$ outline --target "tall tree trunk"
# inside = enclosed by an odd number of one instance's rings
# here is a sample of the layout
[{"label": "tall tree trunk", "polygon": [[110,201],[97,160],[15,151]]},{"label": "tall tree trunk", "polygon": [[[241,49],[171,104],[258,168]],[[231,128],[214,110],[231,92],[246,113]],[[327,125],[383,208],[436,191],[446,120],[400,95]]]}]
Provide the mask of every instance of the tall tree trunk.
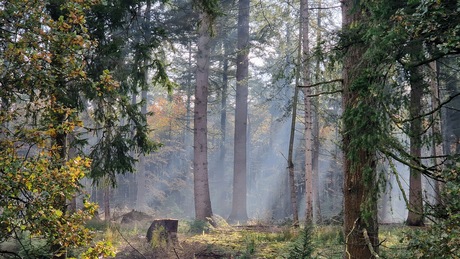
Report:
[{"label": "tall tree trunk", "polygon": [[420,116],[422,105],[422,97],[424,85],[423,72],[420,67],[415,67],[408,70],[410,74],[409,73],[411,87],[410,94],[410,104],[409,111],[411,120],[409,136],[410,140],[410,148],[411,162],[409,184],[409,210],[406,224],[410,226],[424,226],[423,207],[422,178],[421,173],[417,168],[419,168],[421,163],[421,154],[422,120]]},{"label": "tall tree trunk", "polygon": [[[136,206],[139,211],[145,206],[146,202],[145,196],[147,187],[146,184],[146,175],[145,160],[145,156],[141,154],[139,157],[137,168],[137,187],[138,185],[136,200]],[[143,103],[141,109],[141,113],[144,117],[146,121],[148,103],[147,96],[147,90],[149,83],[149,64],[150,56],[145,56],[143,62],[143,84],[141,94],[141,99]],[[145,31],[145,45],[150,44],[151,38],[151,16],[152,0],[146,0],[146,6],[143,26]]]},{"label": "tall tree trunk", "polygon": [[248,95],[248,69],[249,37],[249,18],[250,0],[239,0],[238,30],[237,57],[236,88],[235,120],[234,145],[234,172],[233,191],[232,210],[228,220],[233,221],[247,221],[247,189],[246,185],[247,165],[247,125],[248,105],[247,101]]},{"label": "tall tree trunk", "polygon": [[[344,229],[345,247],[344,258],[353,259],[361,259],[376,258],[378,251],[378,233],[376,197],[375,174],[375,147],[361,144],[375,129],[375,114],[373,109],[377,109],[371,93],[370,84],[362,83],[371,80],[362,76],[366,68],[364,55],[366,46],[359,42],[355,42],[346,49],[343,65],[343,131],[344,173]],[[348,30],[365,19],[366,11],[360,6],[358,1],[350,0],[343,0],[342,7],[343,30]],[[363,117],[357,118],[353,116],[357,111]]]},{"label": "tall tree trunk", "polygon": [[303,87],[305,111],[304,118],[305,116],[305,166],[306,198],[306,220],[309,224],[313,222],[313,188],[312,153],[313,144],[312,137],[312,121],[311,114],[312,116],[311,94],[310,81],[310,62],[309,58],[310,54],[309,45],[309,11],[308,0],[301,0],[301,12],[302,40],[302,48],[303,80],[303,85],[308,87]]},{"label": "tall tree trunk", "polygon": [[[292,112],[290,134],[289,140],[288,157],[288,175],[290,191],[290,199],[291,207],[293,218],[293,226],[298,228],[299,224],[299,220],[297,200],[297,190],[296,186],[294,164],[293,160],[294,150],[294,145],[297,113],[297,109],[299,88],[296,86],[300,85],[300,70],[297,68],[296,72],[294,93],[292,105]],[[298,51],[297,56],[298,66],[300,66],[301,60],[301,39],[299,36],[298,41]],[[287,40],[290,40],[290,28],[287,28],[286,36]],[[299,34],[301,36],[302,28],[300,25],[299,30]],[[287,56],[286,65],[289,61]],[[288,9],[290,4],[288,3]],[[289,41],[286,42],[289,43]]]},{"label": "tall tree trunk", "polygon": [[198,44],[196,82],[194,108],[194,164],[193,168],[194,172],[194,185],[195,215],[197,220],[207,220],[212,216],[212,212],[209,188],[208,173],[207,148],[207,114],[209,65],[211,22],[211,16],[203,10],[200,14],[200,22],[198,31],[199,35]]},{"label": "tall tree trunk", "polygon": [[[319,97],[315,100],[315,104],[313,106],[313,127],[312,131],[313,139],[313,152],[312,161],[313,183],[313,194],[314,212],[315,222],[322,222],[321,209],[319,194],[319,152],[320,148],[319,119],[319,115],[318,111],[319,107]],[[321,0],[318,1],[317,26],[317,32],[316,45],[318,49],[321,47],[321,9],[322,7]],[[318,56],[316,57],[315,76],[315,83],[318,83],[320,79],[320,61],[320,57]]]}]

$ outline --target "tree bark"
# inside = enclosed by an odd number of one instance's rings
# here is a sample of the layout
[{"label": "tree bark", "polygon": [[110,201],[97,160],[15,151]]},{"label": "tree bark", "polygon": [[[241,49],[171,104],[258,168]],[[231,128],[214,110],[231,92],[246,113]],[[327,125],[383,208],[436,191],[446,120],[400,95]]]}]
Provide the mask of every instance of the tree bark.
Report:
[{"label": "tree bark", "polygon": [[247,102],[248,94],[248,66],[249,62],[248,58],[249,48],[249,18],[250,0],[239,0],[238,30],[237,57],[236,88],[235,120],[234,145],[234,170],[233,191],[232,210],[228,220],[233,221],[247,221],[247,189],[246,185],[247,165],[247,122],[248,106]]},{"label": "tree bark", "polygon": [[[364,56],[367,47],[361,42],[353,42],[347,49],[344,57],[343,70],[343,109],[344,113],[343,124],[344,179],[344,228],[345,247],[344,258],[353,259],[376,258],[375,254],[378,250],[378,232],[375,181],[375,148],[356,144],[357,139],[363,138],[363,134],[372,134],[367,128],[374,130],[372,117],[374,116],[372,109],[378,109],[373,107],[374,102],[370,89],[360,82],[367,78],[361,78],[366,67]],[[343,0],[342,7],[343,30],[351,30],[354,24],[359,24],[365,18],[366,12],[359,6],[359,2],[352,0]],[[348,118],[349,114],[353,114],[356,109],[360,109],[361,118]],[[358,123],[356,119],[364,120],[368,123]],[[360,88],[355,90],[358,84]]]},{"label": "tree bark", "polygon": [[210,14],[202,10],[200,17],[197,60],[196,85],[195,90],[194,113],[194,164],[193,168],[194,172],[194,184],[195,214],[197,220],[207,220],[212,216],[212,212],[209,188],[208,173],[207,146],[207,115],[209,64],[211,21]]}]

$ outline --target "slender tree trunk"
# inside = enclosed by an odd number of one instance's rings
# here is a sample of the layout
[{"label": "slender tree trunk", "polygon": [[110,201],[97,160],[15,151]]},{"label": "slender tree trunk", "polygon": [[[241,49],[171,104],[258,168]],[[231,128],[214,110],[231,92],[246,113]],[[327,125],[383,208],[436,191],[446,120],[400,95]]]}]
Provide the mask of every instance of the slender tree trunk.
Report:
[{"label": "slender tree trunk", "polygon": [[221,177],[225,169],[225,162],[224,164],[226,153],[226,146],[225,144],[227,131],[226,133],[227,113],[227,102],[228,80],[228,72],[229,58],[228,60],[229,52],[229,48],[228,44],[225,40],[223,44],[224,51],[223,62],[222,67],[223,65],[222,86],[221,92],[220,123],[220,128],[222,136],[220,145],[220,149],[219,160],[221,164]]},{"label": "slender tree trunk", "polygon": [[184,141],[187,154],[189,154],[188,151],[189,151],[192,144],[191,138],[189,133],[189,129],[191,129],[191,103],[192,87],[193,89],[192,82],[192,51],[191,42],[188,42],[188,68],[187,85],[187,89],[186,110],[186,127]]},{"label": "slender tree trunk", "polygon": [[411,68],[409,71],[410,82],[411,86],[410,95],[410,105],[409,110],[411,121],[409,136],[410,140],[410,151],[411,159],[410,164],[414,166],[410,168],[409,191],[409,210],[406,224],[410,226],[424,226],[423,208],[423,204],[422,181],[421,172],[413,167],[419,167],[421,163],[421,151],[422,121],[420,116],[422,105],[422,93],[424,85],[423,72],[420,67],[416,68]]},{"label": "slender tree trunk", "polygon": [[233,191],[232,210],[228,220],[233,221],[247,221],[247,189],[246,185],[247,169],[247,125],[248,105],[247,101],[248,95],[248,69],[249,37],[249,16],[250,0],[239,0],[238,31],[237,55],[236,92],[235,118],[234,147],[234,172]]},{"label": "slender tree trunk", "polygon": [[[431,79],[430,87],[431,91],[431,104],[433,110],[438,109],[432,116],[433,122],[432,130],[433,136],[433,144],[432,151],[433,161],[439,171],[442,170],[442,159],[440,156],[444,155],[444,151],[443,146],[441,139],[442,133],[442,125],[440,105],[439,85],[438,80],[438,75],[437,62],[430,63],[431,73],[432,74]],[[442,192],[443,184],[439,181],[435,181],[435,201],[437,206],[443,204],[442,197]]]},{"label": "slender tree trunk", "polygon": [[196,83],[195,91],[194,112],[194,164],[193,168],[194,172],[194,184],[195,214],[197,220],[207,220],[212,216],[212,212],[209,188],[208,173],[207,148],[207,114],[208,92],[209,63],[210,47],[211,19],[209,14],[202,10],[200,17],[197,60]]},{"label": "slender tree trunk", "polygon": [[[135,177],[137,184],[136,200],[135,205],[136,210],[142,210],[146,203],[145,198],[147,186],[146,185],[146,177],[145,160],[145,156],[143,155],[139,155],[138,159],[136,177]],[[141,99],[142,99],[144,103],[142,107],[141,108],[141,114],[146,117],[147,111],[147,92],[146,90],[142,90],[141,95]],[[147,71],[144,72],[145,80],[148,80],[148,75]]]},{"label": "slender tree trunk", "polygon": [[[313,201],[315,209],[314,214],[315,222],[322,222],[321,209],[321,205],[319,195],[319,152],[320,148],[319,115],[318,111],[319,107],[319,96],[315,101],[313,113],[313,127],[312,131],[313,139],[313,154],[312,161],[313,183]],[[321,0],[319,0],[318,3],[317,26],[317,34],[316,43],[318,49],[321,45],[321,5],[322,7]],[[319,82],[320,78],[320,58],[319,55],[316,59],[315,74],[315,83]]]},{"label": "slender tree trunk", "polygon": [[[343,109],[344,113],[343,126],[344,178],[344,229],[345,247],[344,258],[353,259],[361,259],[376,258],[378,251],[378,233],[375,178],[375,147],[367,147],[360,145],[351,145],[367,134],[371,134],[367,127],[374,130],[372,126],[374,113],[372,109],[378,109],[373,107],[374,102],[370,89],[361,84],[358,92],[351,87],[360,83],[358,79],[363,76],[363,72],[366,68],[364,57],[366,47],[363,43],[357,42],[349,45],[344,56],[343,69]],[[359,23],[365,18],[366,12],[359,6],[359,2],[352,0],[343,0],[342,7],[343,30],[346,30]],[[361,115],[360,120],[365,120],[369,123],[357,123],[355,118],[345,117],[354,113],[356,109],[360,109]]]},{"label": "slender tree trunk", "polygon": [[297,111],[298,94],[299,90],[298,87],[295,87],[294,95],[293,100],[293,105],[292,109],[293,109],[291,122],[290,137],[289,141],[288,160],[289,180],[290,192],[290,196],[291,206],[293,218],[293,226],[298,228],[299,224],[299,220],[297,202],[297,194],[295,180],[295,175],[293,159],[294,147],[294,142],[295,130]]},{"label": "slender tree trunk", "polygon": [[318,223],[322,222],[321,209],[319,194],[319,151],[320,147],[319,132],[318,102],[313,106],[312,119],[312,126],[313,124],[312,133],[312,139],[313,137],[312,146],[313,144],[312,153],[312,192],[313,198],[312,196],[313,204],[314,208],[313,209],[314,222]]},{"label": "slender tree trunk", "polygon": [[[311,93],[311,87],[303,87],[305,111],[304,118],[305,116],[305,171],[306,193],[306,220],[309,224],[313,222],[313,182],[312,159],[313,150],[312,131],[312,121],[311,114],[312,116]],[[303,85],[307,86],[310,85],[310,64],[309,56],[310,58],[309,41],[309,11],[308,0],[301,0],[301,11],[302,41],[302,50],[303,78]]]},{"label": "slender tree trunk", "polygon": [[[146,199],[145,199],[147,187],[146,184],[146,179],[145,156],[141,154],[139,157],[137,168],[137,186],[138,186],[136,198],[136,206],[138,210],[142,210],[146,203]],[[144,58],[143,65],[143,71],[144,77],[143,82],[144,84],[142,88],[141,95],[141,99],[143,103],[141,110],[142,115],[146,120],[148,104],[147,95],[147,87],[149,84],[149,70],[148,65],[150,57],[148,56]],[[146,44],[149,44],[151,37],[150,29],[151,17],[152,0],[147,0],[146,5],[144,20],[145,38]]]},{"label": "slender tree trunk", "polygon": [[104,187],[103,196],[104,217],[105,222],[109,222],[111,218],[110,201],[110,196],[111,190],[109,181],[107,178],[107,180]]},{"label": "slender tree trunk", "polygon": [[[297,191],[295,177],[295,171],[293,159],[294,151],[294,146],[296,123],[298,98],[299,88],[297,87],[300,83],[300,70],[298,69],[296,70],[295,85],[294,94],[293,98],[291,123],[289,143],[288,154],[288,175],[290,191],[290,199],[291,207],[293,218],[293,226],[298,228],[299,224],[299,220],[297,200]],[[300,66],[301,56],[301,37],[299,37],[298,44],[298,51],[297,56],[298,66]],[[289,28],[287,28],[287,39],[290,39]],[[300,36],[303,28],[299,25],[299,34]],[[289,60],[286,60],[286,64],[288,64]]]},{"label": "slender tree trunk", "polygon": [[[136,205],[136,209],[141,211],[146,204],[146,199],[145,199],[147,188],[146,182],[147,178],[146,176],[145,159],[145,155],[140,154],[142,155],[139,155],[139,160],[137,166],[137,173],[136,178],[137,182]],[[143,89],[141,96],[143,97],[141,97],[144,102],[144,103],[141,109],[141,112],[143,116],[147,116],[147,91]],[[146,75],[149,73],[146,73],[145,77],[149,77]]]},{"label": "slender tree trunk", "polygon": [[[137,208],[138,208],[139,204],[138,203],[139,183],[138,174],[127,174],[128,179],[128,185],[130,189],[128,196],[129,197],[128,202],[132,207]],[[133,91],[131,98],[131,103],[133,106],[137,104],[137,93]],[[134,127],[135,126],[131,125],[131,129],[132,133],[131,134],[131,138],[134,138]],[[136,155],[135,151],[131,151],[131,156],[134,158]],[[140,170],[139,169],[137,163],[137,167],[136,171]]]}]

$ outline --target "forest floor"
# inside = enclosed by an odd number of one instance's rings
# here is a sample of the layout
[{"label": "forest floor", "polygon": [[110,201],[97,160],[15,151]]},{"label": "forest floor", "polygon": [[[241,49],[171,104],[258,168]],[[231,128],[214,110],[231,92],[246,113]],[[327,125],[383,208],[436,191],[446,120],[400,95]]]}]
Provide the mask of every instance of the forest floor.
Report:
[{"label": "forest floor", "polygon": [[[140,258],[204,259],[219,258],[293,258],[290,254],[295,243],[299,241],[303,228],[296,229],[286,225],[266,224],[259,223],[242,226],[233,226],[226,224],[221,224],[216,228],[194,221],[180,220],[177,238],[177,242],[162,242],[155,244],[146,240],[146,233],[151,221],[146,220],[127,224],[112,223],[110,226],[98,227],[98,239],[109,241],[114,245],[117,259]],[[342,258],[342,252],[344,240],[340,225],[319,225],[312,228],[308,234],[309,246],[313,249],[312,257],[329,259]],[[393,225],[381,225],[380,230],[380,240],[381,244],[379,253],[382,258],[405,258],[407,238],[405,238],[412,229],[399,224]]]}]

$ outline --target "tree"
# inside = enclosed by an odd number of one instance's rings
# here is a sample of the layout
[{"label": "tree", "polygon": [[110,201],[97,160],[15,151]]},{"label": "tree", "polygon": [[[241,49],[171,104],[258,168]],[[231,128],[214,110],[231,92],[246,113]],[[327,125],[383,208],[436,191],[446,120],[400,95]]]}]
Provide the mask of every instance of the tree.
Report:
[{"label": "tree", "polygon": [[249,62],[248,58],[249,48],[249,22],[250,0],[239,0],[238,29],[237,60],[237,66],[236,79],[237,83],[236,90],[235,118],[234,147],[234,174],[233,189],[232,210],[228,220],[235,221],[239,220],[243,221],[247,220],[247,191],[246,182],[247,160],[247,138],[248,106],[248,72]]},{"label": "tree", "polygon": [[[322,221],[320,196],[319,193],[319,167],[320,145],[320,121],[319,108],[320,102],[319,97],[313,102],[312,122],[313,128],[312,126],[313,146],[312,165],[313,191],[313,200],[315,211],[314,216],[317,223]],[[321,8],[322,10],[322,4],[321,0],[318,0],[317,4],[318,4],[317,16],[316,23],[317,21],[316,36],[316,48],[319,50],[321,47],[322,36],[321,35],[323,29],[321,25],[322,15]],[[315,72],[315,82],[318,83],[320,79],[321,75],[321,57],[317,53],[316,57]]]},{"label": "tree", "polygon": [[[292,104],[292,108],[291,123],[289,143],[288,152],[288,172],[290,191],[290,196],[291,206],[293,217],[293,226],[298,228],[299,224],[299,219],[297,203],[297,191],[295,179],[295,175],[293,158],[294,150],[294,140],[296,124],[298,98],[299,88],[296,86],[300,85],[300,69],[297,69],[296,73],[295,86]],[[300,68],[301,52],[301,37],[299,37],[298,43],[299,43],[297,55],[298,63]],[[303,26],[299,26],[299,35],[301,35],[302,27]]]},{"label": "tree", "polygon": [[302,35],[301,33],[302,41],[302,59],[303,81],[304,89],[303,87],[305,111],[304,118],[305,116],[305,178],[306,186],[305,184],[306,198],[306,221],[312,224],[313,220],[313,175],[312,158],[313,152],[312,129],[312,110],[311,97],[310,78],[311,74],[309,60],[310,53],[309,46],[310,43],[309,38],[309,11],[308,0],[301,0],[301,16]]},{"label": "tree", "polygon": [[367,47],[360,39],[362,32],[361,28],[367,17],[367,13],[362,4],[356,1],[342,1],[343,36],[346,43],[342,46],[346,46],[343,63],[343,136],[344,168],[344,225],[345,251],[344,258],[377,258],[378,245],[377,205],[376,207],[377,193],[375,172],[376,162],[376,154],[379,136],[375,131],[379,131],[379,116],[375,107],[377,103],[372,94],[373,88],[373,79],[366,70],[367,62],[364,56]]},{"label": "tree", "polygon": [[[90,37],[85,19],[85,13],[91,6],[91,2],[79,1],[68,1],[64,3],[36,2],[7,1],[2,3],[0,38],[2,43],[0,58],[0,97],[1,101],[0,132],[1,159],[0,164],[2,191],[0,202],[2,227],[0,243],[12,239],[20,239],[24,234],[46,239],[48,251],[41,252],[55,258],[64,258],[68,248],[86,245],[91,241],[92,233],[82,225],[97,208],[93,204],[84,202],[85,209],[70,212],[66,210],[66,200],[70,200],[82,189],[78,181],[88,174],[92,161],[81,154],[69,159],[69,147],[79,142],[70,135],[85,129],[80,116],[85,107],[83,99],[90,100],[109,98],[114,95],[119,85],[112,78],[108,71],[100,71],[99,81],[91,81],[87,74],[85,57],[91,53],[95,43]],[[4,251],[9,254],[15,251]]]},{"label": "tree", "polygon": [[[165,12],[162,5],[163,1],[115,1],[110,4],[99,2],[89,12],[87,20],[90,33],[98,42],[88,64],[88,75],[92,78],[97,78],[99,70],[107,68],[112,72],[113,78],[119,82],[120,86],[117,90],[118,94],[122,97],[114,100],[121,103],[120,109],[113,109],[109,106],[101,107],[104,103],[89,100],[89,106],[98,107],[95,112],[87,115],[88,124],[92,126],[90,134],[85,136],[90,144],[90,155],[94,161],[90,176],[93,185],[104,184],[104,188],[113,188],[110,199],[123,195],[129,198],[117,203],[140,210],[145,204],[145,200],[149,198],[145,193],[148,177],[145,164],[145,147],[160,146],[159,142],[155,144],[149,139],[149,131],[155,125],[148,125],[146,109],[148,101],[145,97],[148,91],[151,91],[153,86],[165,86],[170,90],[173,85],[166,75],[163,53],[166,44],[161,44],[167,35],[173,35],[172,30],[165,31],[166,21],[160,18]],[[94,140],[95,133],[106,138],[99,140]],[[107,210],[106,216],[110,215],[110,206],[104,206]],[[110,120],[109,125],[100,121]],[[135,144],[142,148],[134,148]],[[134,175],[128,174],[138,172]]]},{"label": "tree", "polygon": [[214,18],[216,9],[216,2],[211,0],[199,3],[200,13],[200,20],[198,32],[199,33],[198,44],[197,61],[196,80],[194,110],[194,160],[193,164],[194,176],[195,217],[199,220],[209,220],[212,215],[212,210],[209,190],[208,173],[207,148],[207,119],[209,64],[210,40],[212,29],[212,22]]},{"label": "tree", "polygon": [[[294,140],[296,123],[298,98],[299,88],[296,86],[300,84],[300,71],[298,68],[296,75],[296,84],[293,97],[290,134],[288,152],[288,172],[290,191],[290,196],[291,206],[293,217],[293,223],[294,227],[298,227],[299,223],[299,219],[297,203],[297,194],[295,178],[294,164],[293,160],[294,148]],[[301,55],[300,46],[298,49],[298,59],[300,60]],[[300,44],[300,38],[299,41]]]},{"label": "tree", "polygon": [[[137,179],[137,193],[136,206],[139,211],[145,205],[146,177],[146,169],[145,156],[140,155],[138,164]],[[144,77],[143,80],[144,86],[141,91],[141,104],[142,102],[141,112],[142,116],[146,117],[148,104],[147,93],[150,79],[149,78],[149,65],[151,58],[147,50],[142,56],[143,69],[142,73]],[[145,32],[145,45],[149,46],[148,45],[151,41],[151,17],[152,1],[150,0],[146,0],[146,6],[143,24],[143,29]],[[147,124],[147,121],[144,122]]]}]

